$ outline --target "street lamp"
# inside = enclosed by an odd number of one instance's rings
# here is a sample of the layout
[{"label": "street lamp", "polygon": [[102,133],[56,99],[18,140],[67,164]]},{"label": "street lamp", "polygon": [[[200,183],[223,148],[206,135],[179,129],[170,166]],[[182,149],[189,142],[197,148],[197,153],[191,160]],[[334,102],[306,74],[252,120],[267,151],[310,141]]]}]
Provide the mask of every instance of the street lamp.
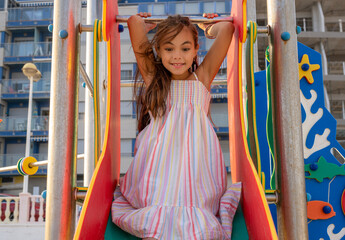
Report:
[{"label": "street lamp", "polygon": [[[22,70],[23,74],[30,80],[29,97],[28,110],[27,131],[26,136],[26,142],[25,157],[28,157],[30,154],[30,146],[31,128],[32,108],[32,103],[33,85],[33,81],[37,82],[42,77],[41,73],[33,63],[27,63],[23,66]],[[24,176],[23,192],[26,193],[28,192],[28,175]]]}]

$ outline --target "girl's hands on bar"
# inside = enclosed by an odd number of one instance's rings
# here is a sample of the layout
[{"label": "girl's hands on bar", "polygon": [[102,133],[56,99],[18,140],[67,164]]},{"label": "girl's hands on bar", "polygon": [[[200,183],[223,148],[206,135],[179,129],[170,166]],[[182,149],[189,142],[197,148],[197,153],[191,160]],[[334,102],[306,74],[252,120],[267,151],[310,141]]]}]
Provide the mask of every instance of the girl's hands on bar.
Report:
[{"label": "girl's hands on bar", "polygon": [[[156,27],[156,25],[158,24],[154,23],[145,22],[145,28],[146,32],[148,32]],[[152,16],[151,13],[147,12],[141,12],[137,14],[139,16],[143,18],[147,18]]]}]

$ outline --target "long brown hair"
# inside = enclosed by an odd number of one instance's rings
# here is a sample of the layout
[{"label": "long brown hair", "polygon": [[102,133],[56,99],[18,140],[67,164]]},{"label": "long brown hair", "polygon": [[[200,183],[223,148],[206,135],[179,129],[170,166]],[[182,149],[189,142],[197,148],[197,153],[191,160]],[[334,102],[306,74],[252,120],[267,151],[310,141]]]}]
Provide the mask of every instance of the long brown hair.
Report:
[{"label": "long brown hair", "polygon": [[[180,15],[173,15],[175,16],[170,16],[159,24],[158,23],[156,32],[152,40],[145,43],[139,47],[144,49],[143,54],[145,56],[147,67],[149,64],[154,67],[150,73],[152,80],[149,86],[144,86],[144,82],[140,76],[140,72],[138,70],[135,78],[134,89],[134,95],[136,99],[137,107],[138,130],[141,131],[149,124],[150,120],[149,111],[154,118],[163,116],[166,110],[166,106],[165,102],[170,89],[171,79],[171,74],[163,65],[161,59],[155,54],[155,50],[159,50],[164,39],[169,41],[173,39],[181,32],[184,27],[187,27],[192,32],[195,48],[198,44],[198,33],[196,27],[190,21],[188,17],[184,17]],[[195,71],[197,67],[196,57],[193,62],[191,71]]]}]

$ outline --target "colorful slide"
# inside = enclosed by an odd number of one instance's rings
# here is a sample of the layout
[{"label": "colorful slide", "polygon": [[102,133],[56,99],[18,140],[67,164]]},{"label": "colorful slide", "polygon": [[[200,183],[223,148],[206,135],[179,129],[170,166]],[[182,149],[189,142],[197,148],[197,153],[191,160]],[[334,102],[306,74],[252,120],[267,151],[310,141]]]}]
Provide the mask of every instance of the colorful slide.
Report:
[{"label": "colorful slide", "polygon": [[[111,221],[110,217],[113,194],[119,179],[120,167],[120,39],[118,29],[118,24],[115,20],[118,13],[117,1],[111,0],[103,0],[103,39],[107,41],[108,57],[108,85],[107,118],[104,145],[86,196],[77,228],[73,239],[138,239],[117,228]],[[236,28],[235,35],[228,54],[228,86],[229,118],[229,129],[233,129],[229,134],[230,139],[231,165],[233,182],[242,182],[243,186],[242,200],[234,221],[233,234],[233,239],[278,239],[276,231],[260,181],[250,156],[244,126],[241,73],[242,51],[242,45],[246,38],[246,0],[232,0],[232,15]]]}]

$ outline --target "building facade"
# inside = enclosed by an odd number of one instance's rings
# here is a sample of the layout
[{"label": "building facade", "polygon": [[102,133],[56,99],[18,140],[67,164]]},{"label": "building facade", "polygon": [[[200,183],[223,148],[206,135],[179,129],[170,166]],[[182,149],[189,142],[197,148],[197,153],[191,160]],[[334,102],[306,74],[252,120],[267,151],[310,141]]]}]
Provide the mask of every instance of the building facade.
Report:
[{"label": "building facade", "polygon": [[[0,105],[0,167],[15,165],[20,157],[24,157],[25,153],[27,120],[28,116],[27,110],[29,99],[29,81],[23,74],[21,69],[26,62],[33,62],[42,73],[42,78],[33,84],[33,95],[30,154],[40,160],[47,160],[48,154],[49,115],[50,79],[52,48],[52,35],[47,26],[53,23],[53,1],[0,0],[0,86],[1,90]],[[298,35],[298,40],[321,53],[323,61],[323,68],[327,101],[330,110],[338,122],[337,138],[341,141],[345,141],[345,52],[343,27],[345,19],[345,13],[341,1],[335,0],[324,2],[315,2],[311,0],[302,1],[296,0],[297,18],[297,24],[302,27],[302,33]],[[121,173],[125,172],[133,158],[135,140],[137,132],[136,127],[136,113],[132,85],[137,67],[130,42],[128,30],[124,23],[124,31],[121,35],[121,80],[123,84],[121,90],[121,122],[126,124],[121,124],[121,154],[122,162]],[[125,1],[119,0],[119,15],[131,15],[140,12],[150,12],[154,15],[161,15],[178,14],[200,16],[205,12],[216,12],[220,15],[228,15],[231,10],[231,2],[223,0],[187,1],[171,1],[151,0],[139,1],[131,0]],[[226,58],[211,88],[212,99],[211,106],[211,116],[214,123],[214,128],[219,138],[228,169],[230,171],[227,110],[226,69]],[[18,194],[22,189],[23,177],[15,171],[0,173],[0,192]],[[78,143],[78,154],[84,153],[84,129],[85,91],[82,86],[83,79],[80,79],[79,104]],[[41,166],[37,174],[29,178],[29,193],[40,194],[45,188],[47,168]],[[267,25],[266,0],[256,0],[256,12],[249,6],[248,11],[253,11],[259,26]],[[257,46],[258,52],[257,56],[258,62],[256,69],[264,69],[264,53],[268,43],[267,37],[259,34]],[[203,31],[199,30],[199,39],[200,49],[198,55],[201,62],[213,41],[205,37]],[[81,61],[85,65],[87,52],[93,50],[86,50],[86,35],[81,33]],[[83,172],[83,164],[78,161],[78,184],[82,186]],[[81,23],[86,24],[86,1],[81,3],[82,18]]]}]

